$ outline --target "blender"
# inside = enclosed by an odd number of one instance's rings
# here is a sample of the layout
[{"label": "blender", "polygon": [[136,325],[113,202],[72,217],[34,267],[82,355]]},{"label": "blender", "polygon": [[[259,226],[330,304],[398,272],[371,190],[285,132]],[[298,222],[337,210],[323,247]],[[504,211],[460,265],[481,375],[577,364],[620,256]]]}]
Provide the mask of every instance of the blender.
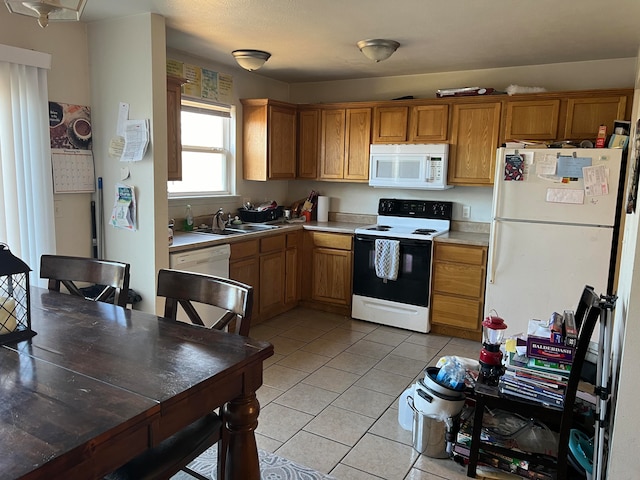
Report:
[{"label": "blender", "polygon": [[500,377],[504,372],[504,368],[502,364],[502,359],[503,355],[500,348],[507,326],[502,318],[501,319],[494,310],[495,315],[489,314],[482,323],[483,329],[483,347],[480,353],[479,364],[480,362],[480,376],[485,384],[496,386]]}]

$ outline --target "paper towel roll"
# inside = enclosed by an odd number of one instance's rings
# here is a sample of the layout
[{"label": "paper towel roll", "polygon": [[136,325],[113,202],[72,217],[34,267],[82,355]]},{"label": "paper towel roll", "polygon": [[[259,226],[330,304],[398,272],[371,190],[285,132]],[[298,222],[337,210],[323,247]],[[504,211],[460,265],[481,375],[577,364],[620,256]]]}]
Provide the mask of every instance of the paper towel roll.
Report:
[{"label": "paper towel roll", "polygon": [[317,221],[322,222],[328,222],[329,202],[329,197],[325,196],[318,196],[317,209]]}]

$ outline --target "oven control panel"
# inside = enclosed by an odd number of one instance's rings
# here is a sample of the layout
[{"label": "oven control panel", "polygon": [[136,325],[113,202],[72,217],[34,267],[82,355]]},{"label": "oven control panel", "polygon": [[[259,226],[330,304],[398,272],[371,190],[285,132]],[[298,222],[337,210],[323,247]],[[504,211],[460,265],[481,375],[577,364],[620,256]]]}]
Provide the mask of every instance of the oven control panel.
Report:
[{"label": "oven control panel", "polygon": [[435,219],[451,220],[452,216],[452,202],[442,201],[419,200],[387,199],[379,199],[378,211],[378,215],[394,216],[399,217],[409,217]]}]

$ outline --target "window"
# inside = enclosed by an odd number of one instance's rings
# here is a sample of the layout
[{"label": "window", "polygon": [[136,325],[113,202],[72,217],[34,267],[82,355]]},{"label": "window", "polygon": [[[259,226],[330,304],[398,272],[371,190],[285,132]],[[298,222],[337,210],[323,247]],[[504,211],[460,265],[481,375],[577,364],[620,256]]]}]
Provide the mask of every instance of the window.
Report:
[{"label": "window", "polygon": [[182,165],[182,181],[168,181],[168,189],[169,197],[192,196],[208,196],[229,195],[233,193],[232,189],[234,174],[234,156],[231,148],[232,128],[232,108],[183,99],[181,111]]}]

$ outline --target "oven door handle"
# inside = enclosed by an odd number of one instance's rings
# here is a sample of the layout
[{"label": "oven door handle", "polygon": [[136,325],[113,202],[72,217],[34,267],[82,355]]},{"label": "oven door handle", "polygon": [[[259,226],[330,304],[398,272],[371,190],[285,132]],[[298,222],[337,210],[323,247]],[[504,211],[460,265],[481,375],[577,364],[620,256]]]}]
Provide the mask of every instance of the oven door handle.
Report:
[{"label": "oven door handle", "polygon": [[374,243],[378,239],[382,239],[397,240],[400,242],[400,246],[431,246],[432,240],[422,240],[408,239],[389,237],[383,237],[363,236],[356,234],[355,236],[355,240],[361,242],[370,243]]}]

